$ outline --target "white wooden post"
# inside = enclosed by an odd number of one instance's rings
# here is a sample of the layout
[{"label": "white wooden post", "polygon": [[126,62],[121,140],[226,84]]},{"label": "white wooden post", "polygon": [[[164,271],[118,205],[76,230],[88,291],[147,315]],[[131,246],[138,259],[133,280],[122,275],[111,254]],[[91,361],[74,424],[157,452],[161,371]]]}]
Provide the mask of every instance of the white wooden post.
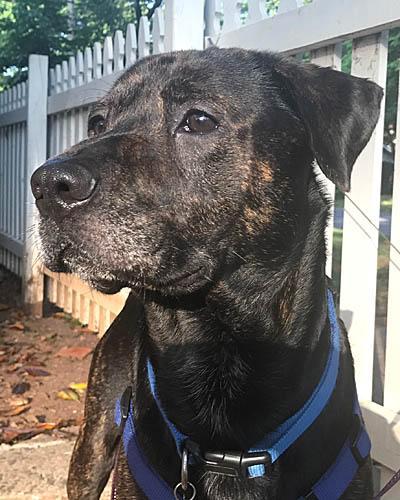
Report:
[{"label": "white wooden post", "polygon": [[165,4],[165,50],[169,51],[189,49],[204,49],[204,0],[169,0]]},{"label": "white wooden post", "polygon": [[38,216],[30,186],[30,178],[35,169],[46,160],[47,118],[48,67],[48,57],[40,55],[29,55],[29,63],[27,129],[27,145],[25,187],[25,228],[23,284],[23,299],[26,309],[32,314],[42,316],[43,294],[43,279],[42,266],[38,259],[39,253],[36,244],[37,236],[36,232]]},{"label": "white wooden post", "polygon": [[[375,319],[376,284],[378,245],[378,233],[379,221],[384,115],[384,102],[382,102],[380,119],[371,139],[357,161],[353,171],[351,191],[345,201],[344,212],[340,303],[341,315],[348,329],[355,365],[356,383],[360,400],[372,401]],[[369,78],[384,87],[386,83],[388,31],[354,40],[353,44],[352,75]]]},{"label": "white wooden post", "polygon": [[[311,62],[323,67],[330,67],[339,71],[341,70],[342,44],[338,44],[311,51]],[[334,220],[334,209],[332,205],[331,216],[328,222],[325,235],[326,239],[327,254],[326,267],[326,272],[327,276],[332,277],[332,260],[333,242]],[[330,198],[334,203],[335,197],[335,184],[328,179],[317,166],[319,178],[323,183]]]},{"label": "white wooden post", "polygon": [[391,241],[389,271],[388,306],[387,321],[386,358],[384,397],[384,405],[394,411],[400,413],[400,390],[399,386],[400,376],[400,365],[399,361],[400,345],[400,309],[399,305],[400,301],[400,90],[398,96],[396,146],[393,186],[393,197],[391,231]]}]

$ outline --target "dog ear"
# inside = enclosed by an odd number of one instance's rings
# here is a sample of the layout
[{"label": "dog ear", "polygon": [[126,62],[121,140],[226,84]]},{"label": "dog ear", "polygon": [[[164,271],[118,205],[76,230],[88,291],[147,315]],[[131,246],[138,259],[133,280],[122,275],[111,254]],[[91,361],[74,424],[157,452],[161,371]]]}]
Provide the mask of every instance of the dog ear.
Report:
[{"label": "dog ear", "polygon": [[315,65],[301,63],[288,59],[281,59],[276,68],[287,91],[295,111],[304,123],[309,135],[311,148],[322,171],[340,189],[345,192],[350,190],[350,180],[352,168],[357,158],[369,140],[378,120],[380,111],[380,103],[383,96],[383,90],[376,83],[360,78],[354,77],[332,69],[319,67]]}]

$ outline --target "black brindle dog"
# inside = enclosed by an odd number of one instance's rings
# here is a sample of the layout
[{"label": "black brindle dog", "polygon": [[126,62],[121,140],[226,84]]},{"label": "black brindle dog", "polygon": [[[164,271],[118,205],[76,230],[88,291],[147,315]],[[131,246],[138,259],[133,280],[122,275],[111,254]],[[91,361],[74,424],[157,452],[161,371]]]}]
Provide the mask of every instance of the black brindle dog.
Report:
[{"label": "black brindle dog", "polygon": [[[314,158],[326,175],[343,191],[349,191],[352,166],[369,139],[378,119],[382,91],[375,83],[268,53],[214,48],[203,51],[186,51],[145,58],[125,72],[89,116],[89,138],[39,168],[32,177],[32,187],[41,216],[40,231],[46,265],[52,270],[76,273],[101,292],[113,293],[126,286],[133,290],[123,310],[97,346],[91,366],[84,422],[73,453],[68,482],[69,499],[98,499],[116,460],[115,497],[119,499],[145,498],[131,476],[114,419],[115,403],[128,384],[132,385],[138,439],[151,465],[172,487],[179,481],[181,463],[173,439],[150,391],[145,368],[148,356],[154,366],[161,403],[170,420],[204,450],[246,450],[300,409],[318,383],[325,366],[330,342],[327,314],[324,234],[329,204],[313,170]],[[236,479],[191,467],[190,479],[196,486],[198,499],[294,499],[306,492],[334,462],[352,423],[354,386],[353,364],[346,333],[342,330],[339,374],[334,392],[317,420],[271,467],[266,477]],[[344,498],[371,498],[371,467],[368,459],[344,494]]]}]

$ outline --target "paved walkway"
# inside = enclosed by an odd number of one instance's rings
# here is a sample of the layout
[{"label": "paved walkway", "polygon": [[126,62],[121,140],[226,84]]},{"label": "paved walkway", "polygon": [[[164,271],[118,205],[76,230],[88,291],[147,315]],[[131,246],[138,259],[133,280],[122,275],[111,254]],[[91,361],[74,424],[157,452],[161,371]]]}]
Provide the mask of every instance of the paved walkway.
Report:
[{"label": "paved walkway", "polygon": [[[55,440],[48,436],[39,436],[28,441],[22,442],[12,446],[6,445],[0,445],[0,500],[62,500],[67,499],[65,487],[69,460],[73,445],[73,441],[63,440]],[[110,499],[110,492],[108,487],[102,496],[102,500]]]}]

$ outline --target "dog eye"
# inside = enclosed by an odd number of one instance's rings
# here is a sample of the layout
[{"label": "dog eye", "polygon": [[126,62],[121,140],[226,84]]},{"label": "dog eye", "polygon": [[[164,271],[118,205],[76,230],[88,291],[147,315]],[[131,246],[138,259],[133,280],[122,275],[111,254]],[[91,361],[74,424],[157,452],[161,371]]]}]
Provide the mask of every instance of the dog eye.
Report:
[{"label": "dog eye", "polygon": [[88,136],[91,137],[98,135],[104,131],[105,129],[105,118],[101,115],[95,115],[89,119],[88,126]]},{"label": "dog eye", "polygon": [[184,119],[180,128],[184,131],[188,133],[192,133],[203,134],[210,132],[216,129],[218,125],[217,121],[206,113],[202,111],[198,110],[192,110],[187,113]]}]

